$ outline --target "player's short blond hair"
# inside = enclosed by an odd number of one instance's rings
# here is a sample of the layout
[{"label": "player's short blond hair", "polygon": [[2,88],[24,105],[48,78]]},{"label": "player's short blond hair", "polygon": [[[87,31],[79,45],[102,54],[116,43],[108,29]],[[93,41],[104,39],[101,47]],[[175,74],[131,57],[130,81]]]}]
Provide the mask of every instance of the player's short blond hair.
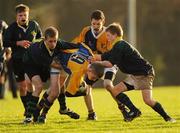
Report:
[{"label": "player's short blond hair", "polygon": [[28,11],[30,10],[28,6],[23,4],[20,4],[16,6],[15,9],[16,13],[26,12],[30,12]]},{"label": "player's short blond hair", "polygon": [[101,64],[103,63],[95,62],[91,64],[90,67],[91,68],[93,73],[98,76],[97,77],[97,78],[101,78],[103,76],[104,72],[104,68],[106,67]]},{"label": "player's short blond hair", "polygon": [[114,35],[115,34],[117,34],[117,36],[122,37],[123,35],[123,30],[120,24],[118,23],[114,23],[110,24],[107,28],[106,31],[109,32]]},{"label": "player's short blond hair", "polygon": [[48,27],[45,31],[44,36],[46,40],[48,37],[57,37],[58,39],[58,34],[59,34],[57,29],[55,27],[52,26]]}]

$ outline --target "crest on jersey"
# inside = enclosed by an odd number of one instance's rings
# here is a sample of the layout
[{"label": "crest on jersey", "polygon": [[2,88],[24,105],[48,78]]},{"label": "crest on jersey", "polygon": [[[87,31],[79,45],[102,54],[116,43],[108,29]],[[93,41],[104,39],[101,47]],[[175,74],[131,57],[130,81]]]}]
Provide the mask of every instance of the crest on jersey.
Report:
[{"label": "crest on jersey", "polygon": [[32,31],[31,34],[34,38],[35,37],[37,33],[34,31]]}]

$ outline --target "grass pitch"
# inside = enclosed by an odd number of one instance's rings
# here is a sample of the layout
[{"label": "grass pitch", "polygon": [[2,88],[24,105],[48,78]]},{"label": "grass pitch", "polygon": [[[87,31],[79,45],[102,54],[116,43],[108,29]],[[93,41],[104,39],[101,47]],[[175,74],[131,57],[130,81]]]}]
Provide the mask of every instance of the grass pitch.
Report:
[{"label": "grass pitch", "polygon": [[95,133],[100,132],[105,133],[139,133],[143,132],[150,133],[180,133],[180,87],[157,87],[153,89],[153,94],[154,98],[160,102],[168,113],[178,121],[175,123],[168,123],[163,120],[160,116],[149,107],[143,103],[142,97],[140,91],[132,91],[126,93],[132,100],[137,107],[142,111],[142,116],[128,123],[124,122],[122,116],[120,112],[117,108],[116,104],[108,92],[104,89],[94,89],[93,93],[95,108],[98,117],[97,121],[86,121],[87,114],[87,110],[83,101],[83,97],[75,98],[67,98],[67,105],[76,112],[80,114],[80,119],[78,120],[71,119],[67,116],[61,115],[58,113],[59,107],[57,100],[50,110],[48,116],[46,124],[32,124],[26,125],[22,124],[23,118],[22,113],[23,115],[23,108],[20,99],[12,99],[10,93],[8,92],[4,100],[0,100],[0,133],[7,133],[14,132],[12,133],[25,132],[30,132],[37,133],[44,132],[42,133],[69,132],[74,132],[78,133],[91,132]]}]

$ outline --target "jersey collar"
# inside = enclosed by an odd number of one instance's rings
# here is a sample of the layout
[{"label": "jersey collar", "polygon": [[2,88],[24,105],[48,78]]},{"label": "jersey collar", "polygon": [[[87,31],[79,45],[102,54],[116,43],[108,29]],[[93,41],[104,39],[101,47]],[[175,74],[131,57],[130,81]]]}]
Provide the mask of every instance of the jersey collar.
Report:
[{"label": "jersey collar", "polygon": [[27,28],[25,28],[22,26],[17,22],[16,22],[19,28],[20,27],[25,33],[27,31],[29,23],[29,20],[26,24]]},{"label": "jersey collar", "polygon": [[113,46],[118,42],[122,40],[122,36],[120,37],[118,37],[113,41],[112,46]]},{"label": "jersey collar", "polygon": [[95,39],[96,38],[97,40],[105,31],[106,29],[103,25],[102,31],[97,35],[95,35],[95,32],[92,26],[91,27],[91,31]]},{"label": "jersey collar", "polygon": [[52,56],[53,55],[53,51],[51,51],[47,44],[44,42],[46,48],[50,56]]}]

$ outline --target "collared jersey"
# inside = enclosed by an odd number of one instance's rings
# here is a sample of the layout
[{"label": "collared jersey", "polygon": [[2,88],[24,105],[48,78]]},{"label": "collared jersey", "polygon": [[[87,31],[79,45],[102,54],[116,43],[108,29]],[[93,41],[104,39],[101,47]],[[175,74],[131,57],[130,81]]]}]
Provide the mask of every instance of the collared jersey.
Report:
[{"label": "collared jersey", "polygon": [[29,21],[29,22],[26,28],[23,27],[17,24],[19,23],[16,22],[12,23],[7,29],[4,36],[4,40],[3,43],[4,47],[11,47],[12,49],[12,57],[15,59],[22,59],[23,55],[27,49],[24,48],[20,46],[17,46],[16,43],[17,41],[26,40],[27,40],[33,43],[37,41],[36,40],[41,38],[42,37],[42,33],[38,23],[35,21]]},{"label": "collared jersey", "polygon": [[122,72],[127,73],[125,74],[140,75],[145,75],[154,74],[154,70],[151,64],[143,58],[137,50],[131,45],[127,42],[123,40],[122,40],[115,42],[115,43],[113,47],[110,51],[103,54],[102,55],[102,60],[106,60],[110,61],[113,65],[116,64]]},{"label": "collared jersey", "polygon": [[103,29],[97,36],[95,33],[92,27],[88,26],[84,28],[83,29],[79,35],[80,36],[78,36],[72,41],[78,43],[84,42],[87,46],[91,47],[90,48],[93,52],[94,53],[103,53],[109,51],[112,47],[112,46],[108,41],[106,36],[105,27],[103,27]]}]

